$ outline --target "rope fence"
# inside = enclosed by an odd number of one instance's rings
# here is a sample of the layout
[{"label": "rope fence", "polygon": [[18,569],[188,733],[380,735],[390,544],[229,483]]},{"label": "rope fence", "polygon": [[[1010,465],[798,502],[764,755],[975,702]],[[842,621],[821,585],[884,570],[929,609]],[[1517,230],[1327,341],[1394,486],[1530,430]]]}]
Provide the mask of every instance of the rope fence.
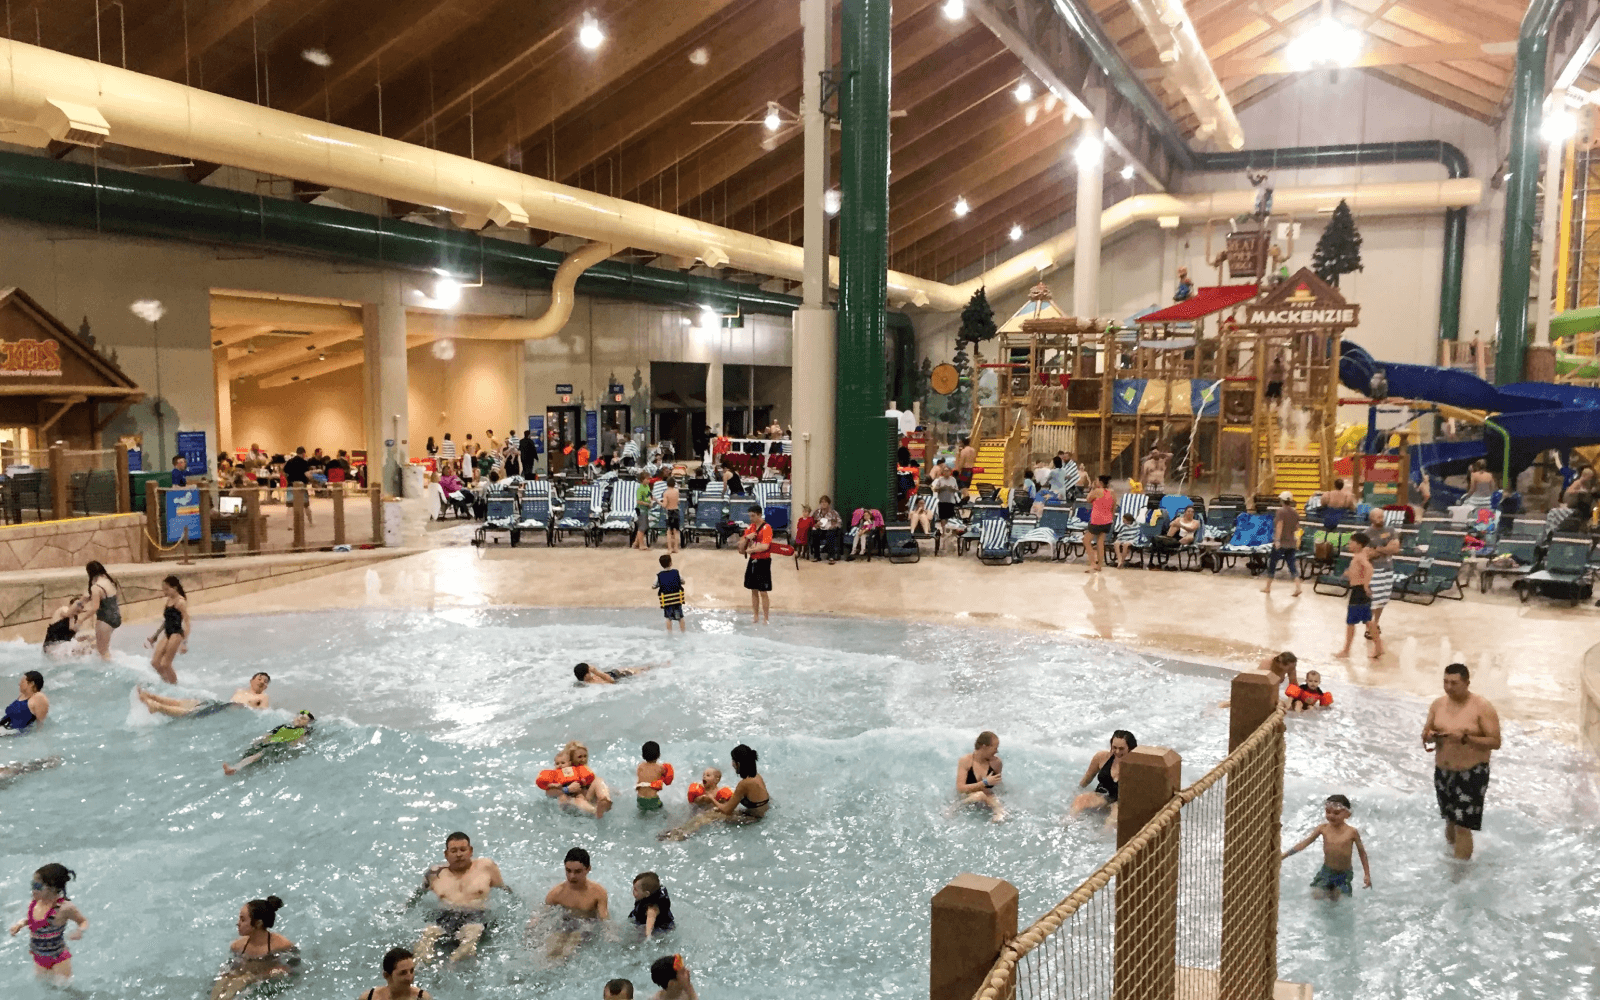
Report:
[{"label": "rope fence", "polygon": [[318,499],[332,502],[312,505],[311,487],[231,486],[221,488],[207,481],[179,488],[145,483],[145,533],[152,561],[223,557],[228,555],[319,551],[343,547],[376,547],[384,544],[382,495],[379,487],[362,488],[350,481],[324,490]]},{"label": "rope fence", "polygon": [[973,1000],[1144,1000],[1157,997],[1196,1000],[1270,998],[1276,978],[1278,864],[1284,754],[1282,708],[1276,708],[1227,758],[1190,786],[1177,791],[1134,836],[1066,898],[1005,944]]}]

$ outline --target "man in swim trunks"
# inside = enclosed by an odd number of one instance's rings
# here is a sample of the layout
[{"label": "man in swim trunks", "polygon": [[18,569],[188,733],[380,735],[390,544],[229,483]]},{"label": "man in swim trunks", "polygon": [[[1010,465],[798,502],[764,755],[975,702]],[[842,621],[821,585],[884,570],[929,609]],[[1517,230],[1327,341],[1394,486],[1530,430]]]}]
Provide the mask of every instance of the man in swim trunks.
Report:
[{"label": "man in swim trunks", "polygon": [[252,748],[260,747],[256,752],[245,757],[236,764],[223,763],[224,774],[231,776],[243,768],[259,761],[268,755],[277,756],[290,748],[301,746],[311,733],[315,717],[308,711],[302,710],[289,724],[277,727],[252,743]]},{"label": "man in swim trunks", "polygon": [[[1345,574],[1349,585],[1345,643],[1342,649],[1333,655],[1342,658],[1349,657],[1357,625],[1363,625],[1372,622],[1372,601],[1371,588],[1374,570],[1367,551],[1370,545],[1370,538],[1364,531],[1357,531],[1351,537],[1348,545],[1353,557]],[[1374,630],[1372,634],[1373,649],[1372,658],[1376,659],[1383,655],[1382,635]]]},{"label": "man in swim trunks", "polygon": [[246,688],[236,689],[229,701],[225,702],[170,698],[149,692],[142,688],[136,688],[137,695],[151,714],[162,714],[174,717],[203,717],[237,706],[263,710],[270,706],[266,692],[270,682],[270,675],[265,672],[258,672],[251,677]]},{"label": "man in swim trunks", "polygon": [[432,866],[424,875],[423,884],[412,897],[412,905],[430,890],[438,899],[439,909],[423,932],[414,951],[416,963],[422,965],[431,959],[435,944],[442,938],[453,939],[457,944],[448,961],[456,962],[475,954],[478,941],[484,932],[489,916],[487,902],[492,888],[510,889],[504,882],[497,864],[489,858],[475,859],[469,835],[458,831],[448,835],[444,847],[445,864]]},{"label": "man in swim trunks", "polygon": [[1491,752],[1501,747],[1501,731],[1497,713],[1490,701],[1469,691],[1470,673],[1465,664],[1453,663],[1445,668],[1443,682],[1445,694],[1431,704],[1422,735],[1425,750],[1436,753],[1434,785],[1441,816],[1446,822],[1445,835],[1457,859],[1469,860],[1473,852],[1473,832],[1480,830],[1486,792],[1489,781]]},{"label": "man in swim trunks", "polygon": [[[546,907],[560,907],[557,928],[549,937],[548,956],[557,962],[570,955],[580,942],[590,921],[609,921],[608,891],[588,878],[592,867],[589,853],[580,847],[567,851],[564,861],[564,880],[549,891],[545,899]],[[542,919],[547,911],[534,911],[527,926],[530,932]]]},{"label": "man in swim trunks", "polygon": [[632,668],[626,668],[603,671],[586,663],[580,663],[574,666],[574,674],[579,683],[596,684],[616,684],[620,679],[644,673],[659,664],[654,664]]}]

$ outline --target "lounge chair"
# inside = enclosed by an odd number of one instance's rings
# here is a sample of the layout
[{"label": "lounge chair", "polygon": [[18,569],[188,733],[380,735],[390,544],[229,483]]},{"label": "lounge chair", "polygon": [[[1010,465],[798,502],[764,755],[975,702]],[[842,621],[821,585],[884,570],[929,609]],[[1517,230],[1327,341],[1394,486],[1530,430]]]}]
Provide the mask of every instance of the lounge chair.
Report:
[{"label": "lounge chair", "polygon": [[752,497],[731,497],[727,502],[722,523],[718,532],[717,547],[723,547],[730,538],[741,536],[749,528],[749,512],[753,509],[762,509],[760,501]]},{"label": "lounge chair", "polygon": [[586,547],[592,542],[590,528],[592,522],[596,487],[588,486],[574,486],[568,490],[563,500],[562,510],[553,523],[551,536],[552,544],[573,533],[582,534]]},{"label": "lounge chair", "polygon": [[472,545],[480,548],[489,543],[489,534],[509,534],[512,546],[516,545],[516,497],[509,493],[497,493],[487,498],[487,519],[475,531],[471,541]]},{"label": "lounge chair", "polygon": [[937,498],[930,492],[920,492],[913,495],[908,508],[908,516],[919,511],[926,511],[930,518],[930,523],[934,524],[935,532],[918,532],[914,534],[919,538],[932,538],[937,532]]},{"label": "lounge chair", "polygon": [[608,498],[604,513],[591,529],[595,545],[601,545],[608,533],[621,533],[630,540],[636,526],[637,482],[629,479],[619,478],[611,483],[608,489]]},{"label": "lounge chair", "polygon": [[869,537],[864,547],[863,558],[867,562],[876,554],[882,554],[885,548],[884,533],[884,523],[881,512],[876,509],[857,508],[851,515],[851,527],[844,532],[844,549],[845,559],[853,558],[855,541],[863,531],[868,532]]},{"label": "lounge chair", "polygon": [[1480,592],[1487,593],[1491,591],[1494,579],[1502,576],[1512,578],[1514,591],[1517,584],[1533,572],[1539,560],[1540,542],[1534,539],[1509,536],[1499,539],[1496,543],[1493,554],[1480,569],[1478,575]]},{"label": "lounge chair", "polygon": [[995,519],[1006,521],[1008,534],[1010,516],[1009,511],[1001,504],[975,504],[972,508],[966,531],[958,540],[958,555],[964,555],[969,547],[980,540],[982,536],[982,526],[985,521]]},{"label": "lounge chair", "polygon": [[1077,519],[1073,508],[1059,504],[1047,504],[1037,518],[1017,518],[1013,520],[1012,549],[1016,561],[1020,562],[1025,556],[1037,553],[1041,548],[1046,549],[1053,560],[1064,560],[1071,550],[1073,535],[1077,537],[1077,544],[1081,546],[1083,526]]},{"label": "lounge chair", "polygon": [[709,537],[715,540],[720,548],[721,540],[721,528],[726,522],[726,501],[719,495],[714,497],[707,491],[701,495],[694,508],[692,520],[685,524],[681,533],[684,544],[693,544],[703,537]]},{"label": "lounge chair", "polygon": [[1205,554],[1211,556],[1211,570],[1219,573],[1225,568],[1230,568],[1243,559],[1252,577],[1265,571],[1273,545],[1275,514],[1240,513],[1235,519],[1230,535],[1215,551]]},{"label": "lounge chair", "polygon": [[1347,575],[1353,557],[1347,551],[1338,555],[1334,563],[1316,576],[1313,583],[1313,593],[1336,596],[1344,596],[1349,592],[1350,586]]},{"label": "lounge chair", "polygon": [[512,538],[512,545],[520,544],[520,535],[532,533],[543,533],[547,546],[553,544],[551,537],[552,522],[549,485],[544,481],[529,483],[519,505],[518,518]]},{"label": "lounge chair", "polygon": [[1574,605],[1593,596],[1593,581],[1596,571],[1589,561],[1594,544],[1593,539],[1587,536],[1559,535],[1551,539],[1541,567],[1515,583],[1514,588],[1524,603],[1536,594],[1550,599],[1567,601]]},{"label": "lounge chair", "polygon": [[988,565],[1010,565],[1013,561],[1011,534],[1011,526],[1007,519],[992,517],[985,519],[980,526],[980,535],[978,547],[978,557],[981,562]]},{"label": "lounge chair", "polygon": [[1459,583],[1463,543],[1466,537],[1464,532],[1436,530],[1431,537],[1427,553],[1419,556],[1398,555],[1394,557],[1395,571],[1394,595],[1407,602],[1428,605],[1440,598],[1462,601],[1464,594]]},{"label": "lounge chair", "polygon": [[885,555],[893,563],[914,563],[920,561],[920,545],[917,537],[911,531],[909,525],[886,525],[883,530]]}]

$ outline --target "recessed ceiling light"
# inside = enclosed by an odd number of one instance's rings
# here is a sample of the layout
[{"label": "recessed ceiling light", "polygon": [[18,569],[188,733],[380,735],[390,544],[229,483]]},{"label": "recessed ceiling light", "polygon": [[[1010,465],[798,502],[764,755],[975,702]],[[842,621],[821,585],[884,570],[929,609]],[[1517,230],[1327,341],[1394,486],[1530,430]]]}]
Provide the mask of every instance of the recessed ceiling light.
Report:
[{"label": "recessed ceiling light", "polygon": [[1337,67],[1350,66],[1360,57],[1365,41],[1365,34],[1330,17],[1324,17],[1291,41],[1285,49],[1285,56],[1290,65],[1299,70],[1307,70],[1318,66]]},{"label": "recessed ceiling light", "polygon": [[941,9],[944,16],[950,20],[961,20],[965,15],[965,5],[964,0],[946,0]]},{"label": "recessed ceiling light", "polygon": [[1136,172],[1133,165],[1130,164],[1121,169],[1120,176],[1125,180],[1132,180]]},{"label": "recessed ceiling light", "polygon": [[959,217],[964,217],[970,212],[970,206],[964,197],[959,197],[954,206],[954,213]]},{"label": "recessed ceiling light", "polygon": [[704,47],[698,47],[689,54],[688,58],[691,64],[698,66],[706,66],[709,62],[710,54],[708,49]]},{"label": "recessed ceiling light", "polygon": [[1086,169],[1096,166],[1100,163],[1104,148],[1103,143],[1094,134],[1084,135],[1074,151],[1074,157],[1079,167]]},{"label": "recessed ceiling light", "polygon": [[840,210],[842,202],[842,196],[840,190],[835,188],[827,191],[824,196],[824,209],[826,214],[830,215],[836,215]]},{"label": "recessed ceiling light", "polygon": [[591,15],[585,15],[578,36],[580,44],[586,49],[595,50],[605,41],[605,35],[597,22]]},{"label": "recessed ceiling light", "polygon": [[1010,240],[1014,242],[1020,240],[1025,232],[1020,224],[1014,224],[1011,228],[1009,234]]},{"label": "recessed ceiling light", "polygon": [[303,60],[316,66],[325,68],[331,66],[332,60],[328,53],[320,48],[305,48],[301,54]]},{"label": "recessed ceiling light", "polygon": [[1033,96],[1033,89],[1031,85],[1026,79],[1019,82],[1012,94],[1019,103],[1025,103],[1031,100]]},{"label": "recessed ceiling light", "polygon": [[769,102],[766,114],[763,120],[763,123],[768,131],[775,132],[782,126],[782,119],[779,113],[779,106],[774,102]]}]

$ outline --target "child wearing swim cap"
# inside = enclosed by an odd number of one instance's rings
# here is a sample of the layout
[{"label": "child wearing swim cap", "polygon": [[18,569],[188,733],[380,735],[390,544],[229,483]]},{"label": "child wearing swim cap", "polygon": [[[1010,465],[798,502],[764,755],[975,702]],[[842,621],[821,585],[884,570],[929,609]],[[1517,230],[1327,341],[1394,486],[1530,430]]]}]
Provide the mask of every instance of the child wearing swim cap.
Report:
[{"label": "child wearing swim cap", "polygon": [[1353,896],[1353,876],[1352,850],[1359,854],[1363,870],[1363,887],[1371,888],[1370,864],[1358,829],[1348,824],[1352,805],[1346,796],[1334,793],[1325,800],[1325,822],[1314,829],[1311,834],[1282,854],[1285,860],[1307,848],[1320,837],[1324,845],[1324,862],[1311,883],[1314,898],[1337,900],[1341,894]]}]

